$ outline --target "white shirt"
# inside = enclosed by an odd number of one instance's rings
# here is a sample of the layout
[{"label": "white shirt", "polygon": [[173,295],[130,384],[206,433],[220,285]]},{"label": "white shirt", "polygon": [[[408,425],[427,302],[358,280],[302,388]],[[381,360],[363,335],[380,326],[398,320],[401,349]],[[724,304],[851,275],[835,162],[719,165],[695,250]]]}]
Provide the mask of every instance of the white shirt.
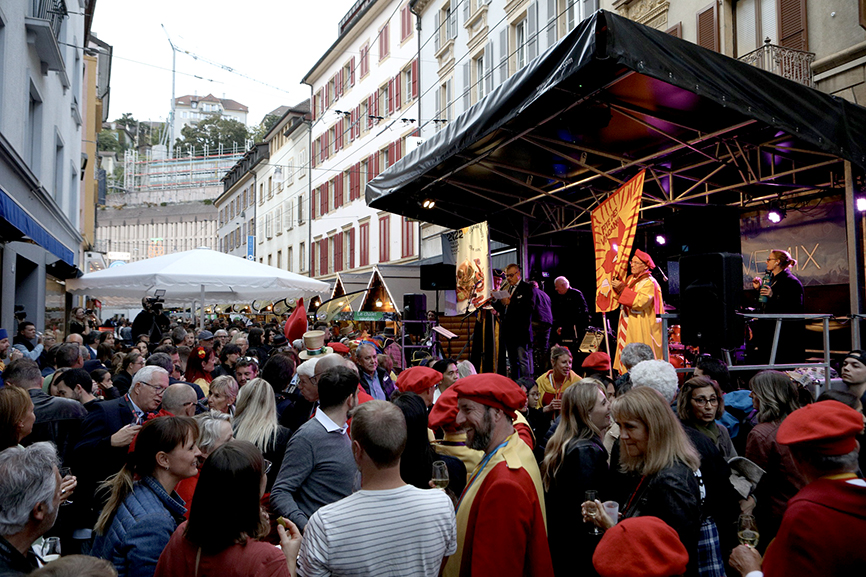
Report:
[{"label": "white shirt", "polygon": [[407,484],[396,489],[382,490],[361,490],[341,500],[321,508],[310,518],[305,530],[299,557],[298,575],[302,577],[327,576],[437,576],[443,558],[456,553],[457,541],[455,512],[449,497],[442,491],[433,489],[423,490]]},{"label": "white shirt", "polygon": [[348,424],[344,424],[342,427],[338,425],[318,406],[314,418],[322,424],[326,431],[330,433],[335,432],[339,432],[342,434],[346,434],[348,428]]}]

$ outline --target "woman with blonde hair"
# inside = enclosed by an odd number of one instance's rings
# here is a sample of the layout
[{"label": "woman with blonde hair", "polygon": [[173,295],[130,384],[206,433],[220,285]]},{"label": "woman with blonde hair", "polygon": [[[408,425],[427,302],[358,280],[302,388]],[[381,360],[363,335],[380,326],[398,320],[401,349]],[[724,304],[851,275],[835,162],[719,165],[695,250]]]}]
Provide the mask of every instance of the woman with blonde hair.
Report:
[{"label": "woman with blonde hair", "polygon": [[574,521],[580,517],[585,490],[597,490],[603,498],[609,486],[608,454],[601,441],[610,421],[610,406],[601,381],[587,377],[566,390],[562,397],[562,415],[557,429],[547,444],[541,470],[545,493],[549,545],[556,575],[593,574],[592,555],[597,541],[588,534],[585,526]]},{"label": "woman with blonde hair", "polygon": [[135,440],[135,446],[122,470],[103,484],[111,490],[108,502],[103,509],[95,526],[96,535],[90,555],[109,560],[121,575],[132,577],[145,577],[153,575],[158,559],[186,511],[185,504],[174,490],[180,481],[196,474],[200,453],[196,445],[198,426],[192,418],[171,416],[151,419],[141,428]]},{"label": "woman with blonde hair", "polygon": [[793,460],[789,447],[777,442],[776,435],[780,425],[789,414],[800,407],[797,387],[785,373],[768,370],[757,373],[749,383],[753,405],[757,412],[757,425],[749,432],[746,442],[745,457],[766,471],[750,498],[750,504],[756,501],[755,514],[761,537],[759,545],[763,550],[778,531],[788,500],[807,484]]},{"label": "woman with blonde hair", "polygon": [[[646,516],[658,517],[675,530],[689,554],[689,574],[696,573],[698,541],[701,522],[701,488],[699,478],[700,457],[688,438],[675,414],[657,391],[646,386],[633,389],[617,398],[612,407],[612,415],[620,427],[620,472],[636,476],[637,484],[620,508],[623,518]],[[591,521],[604,530],[613,526],[615,521],[607,516],[599,502],[586,502],[582,506],[584,521]]]},{"label": "woman with blonde hair", "polygon": [[269,493],[282,464],[286,446],[291,434],[289,429],[280,425],[277,420],[275,396],[270,384],[262,378],[255,378],[242,387],[238,396],[233,425],[235,439],[251,442],[262,451],[264,458],[273,464],[267,474],[266,493]]},{"label": "woman with blonde hair", "polygon": [[27,391],[19,387],[13,386],[0,387],[0,451],[19,445],[21,441],[31,433],[36,419],[34,411],[34,406]]},{"label": "woman with blonde hair", "polygon": [[559,414],[562,396],[565,390],[581,379],[572,369],[573,356],[567,347],[553,346],[550,352],[551,364],[552,368],[536,380],[538,386],[539,398],[537,407],[552,420]]},{"label": "woman with blonde hair", "polygon": [[238,395],[238,384],[234,377],[227,375],[216,377],[210,384],[207,399],[208,407],[212,410],[218,411],[225,414],[234,415],[235,409],[235,402]]}]

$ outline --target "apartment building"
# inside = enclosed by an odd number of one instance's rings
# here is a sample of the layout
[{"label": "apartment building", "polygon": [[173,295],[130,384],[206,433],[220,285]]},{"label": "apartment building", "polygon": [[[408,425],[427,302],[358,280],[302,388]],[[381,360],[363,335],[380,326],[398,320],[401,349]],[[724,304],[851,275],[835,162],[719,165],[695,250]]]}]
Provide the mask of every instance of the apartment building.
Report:
[{"label": "apartment building", "polygon": [[419,72],[415,18],[407,1],[387,0],[359,0],[340,22],[337,40],[302,80],[311,87],[312,100],[311,153],[310,252],[311,276],[328,278],[341,271],[368,268],[376,264],[409,262],[418,259],[418,223],[400,216],[369,209],[363,198],[366,183],[399,159],[417,139],[418,120]]}]

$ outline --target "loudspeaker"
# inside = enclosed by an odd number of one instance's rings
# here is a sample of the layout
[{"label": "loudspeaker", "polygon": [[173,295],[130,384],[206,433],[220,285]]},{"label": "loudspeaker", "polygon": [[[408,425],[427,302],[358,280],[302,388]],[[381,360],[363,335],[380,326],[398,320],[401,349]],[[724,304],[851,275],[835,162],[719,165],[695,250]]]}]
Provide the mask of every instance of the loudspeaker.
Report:
[{"label": "loudspeaker", "polygon": [[744,343],[744,319],[735,313],[739,311],[743,289],[743,267],[741,254],[723,253],[712,253],[680,257],[680,315],[682,342],[687,345],[700,346],[702,353],[718,355],[721,349],[736,349]]},{"label": "loudspeaker", "polygon": [[[408,293],[404,295],[403,320],[418,321],[426,320],[427,299],[425,294]],[[404,324],[404,329],[407,334],[419,335],[424,333],[424,324],[413,322]]]},{"label": "loudspeaker", "polygon": [[456,289],[456,266],[451,264],[439,263],[440,264],[420,265],[420,286],[421,290],[452,290]]}]

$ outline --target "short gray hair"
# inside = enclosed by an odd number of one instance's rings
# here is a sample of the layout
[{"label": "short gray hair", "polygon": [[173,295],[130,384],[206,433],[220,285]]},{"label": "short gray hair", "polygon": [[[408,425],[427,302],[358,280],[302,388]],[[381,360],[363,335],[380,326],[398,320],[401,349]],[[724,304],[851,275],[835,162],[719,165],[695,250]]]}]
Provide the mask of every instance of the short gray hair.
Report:
[{"label": "short gray hair", "polygon": [[623,348],[620,359],[620,362],[629,370],[640,362],[655,359],[652,348],[650,346],[643,343],[629,343]]},{"label": "short gray hair", "polygon": [[220,411],[211,410],[195,416],[195,420],[198,421],[199,429],[199,433],[196,445],[202,450],[209,453],[214,444],[220,437],[221,422],[228,422],[231,426],[231,418],[229,414],[218,412]]},{"label": "short gray hair", "polygon": [[304,361],[299,365],[296,371],[299,376],[305,376],[309,378],[313,378],[315,371],[315,367],[319,360],[319,358],[312,358]]},{"label": "short gray hair", "polygon": [[54,512],[54,498],[56,486],[55,468],[60,465],[55,446],[49,442],[38,442],[26,448],[12,447],[0,452],[0,522],[0,535],[7,536],[16,534],[23,530],[29,521],[32,509],[41,503],[46,503],[50,514]]},{"label": "short gray hair", "polygon": [[648,387],[653,389],[660,393],[667,403],[672,403],[676,396],[678,388],[678,380],[675,368],[668,362],[661,360],[647,360],[641,362],[636,365],[629,371],[630,379],[634,388],[643,387]]},{"label": "short gray hair", "polygon": [[369,348],[376,352],[376,348],[373,344],[365,342],[363,342],[357,346],[355,353],[355,356],[358,357],[361,353],[362,348]]},{"label": "short gray hair", "polygon": [[131,387],[138,383],[144,382],[148,384],[154,375],[161,374],[169,375],[168,371],[161,367],[154,365],[144,367],[134,374]]}]

